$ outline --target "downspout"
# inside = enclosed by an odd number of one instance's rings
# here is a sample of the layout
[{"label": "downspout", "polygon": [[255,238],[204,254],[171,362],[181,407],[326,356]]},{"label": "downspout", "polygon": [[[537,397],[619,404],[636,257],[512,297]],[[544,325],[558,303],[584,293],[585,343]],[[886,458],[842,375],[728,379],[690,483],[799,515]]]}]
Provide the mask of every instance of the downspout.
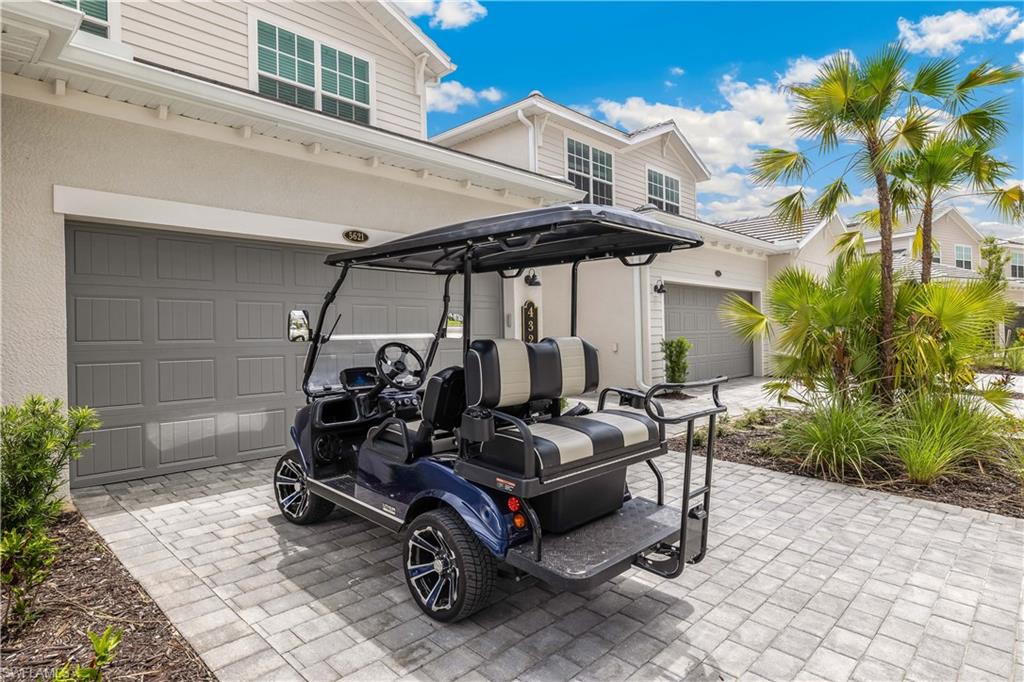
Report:
[{"label": "downspout", "polygon": [[645,340],[648,336],[647,332],[649,322],[647,313],[647,308],[644,304],[646,291],[645,281],[649,280],[648,273],[648,268],[634,268],[634,318],[635,338],[635,379],[637,388],[644,391],[649,390],[650,385],[646,383],[644,373],[644,366],[648,348]]},{"label": "downspout", "polygon": [[520,110],[516,111],[518,120],[527,128],[528,132],[529,168],[530,171],[537,172],[536,130],[533,122]]}]

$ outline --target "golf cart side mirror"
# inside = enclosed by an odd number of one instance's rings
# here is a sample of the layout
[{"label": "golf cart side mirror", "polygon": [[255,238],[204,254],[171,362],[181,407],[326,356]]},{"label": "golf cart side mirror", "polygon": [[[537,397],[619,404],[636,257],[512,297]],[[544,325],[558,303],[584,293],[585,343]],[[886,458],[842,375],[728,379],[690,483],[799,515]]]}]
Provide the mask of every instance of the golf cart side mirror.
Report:
[{"label": "golf cart side mirror", "polygon": [[463,329],[464,319],[462,315],[457,313],[448,313],[446,321],[444,338],[455,339],[463,338]]},{"label": "golf cart side mirror", "polygon": [[287,334],[289,342],[307,342],[310,338],[310,332],[309,319],[307,311],[299,309],[289,311]]}]

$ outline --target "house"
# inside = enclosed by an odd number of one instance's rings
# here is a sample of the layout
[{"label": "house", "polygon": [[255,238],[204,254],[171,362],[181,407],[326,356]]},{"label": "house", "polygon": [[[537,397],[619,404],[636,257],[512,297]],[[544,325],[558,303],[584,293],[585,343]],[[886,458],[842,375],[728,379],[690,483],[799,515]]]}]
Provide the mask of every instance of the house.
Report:
[{"label": "house", "polygon": [[[981,256],[982,243],[985,238],[962,212],[953,205],[936,212],[933,218],[933,278],[970,279],[977,278],[979,268],[984,262]],[[914,256],[914,242],[920,217],[913,215],[909,220],[894,229],[893,240],[894,266],[914,276],[920,276],[920,256]],[[1019,307],[1024,306],[1024,242],[1016,240],[1001,240],[1001,244],[1009,256],[1004,275],[1008,282],[1007,297]],[[864,242],[868,252],[878,252],[881,239],[876,232],[865,234]]]},{"label": "house", "polygon": [[[695,230],[706,239],[700,252],[681,252],[659,256],[651,266],[625,270],[617,264],[585,264],[580,267],[579,333],[597,345],[602,351],[602,383],[613,385],[647,385],[664,379],[661,339],[685,336],[694,344],[690,352],[690,379],[726,374],[734,377],[764,374],[766,350],[760,342],[746,343],[722,326],[717,309],[726,295],[737,294],[759,306],[766,282],[775,271],[797,260],[815,267],[827,267],[830,243],[846,229],[839,218],[830,221],[810,220],[797,231],[779,227],[769,217],[716,225],[697,219],[698,184],[710,178],[709,171],[677,125],[673,121],[626,133],[534,92],[526,98],[433,137],[432,141],[449,148],[481,155],[553,177],[568,179],[592,201],[651,213],[665,223]],[[540,273],[541,287],[528,287],[519,282],[507,285],[514,290],[508,298],[519,306],[528,298],[541,308],[541,335],[568,334],[567,305],[570,274],[568,266],[548,269]]]},{"label": "house", "polygon": [[[2,3],[2,356],[0,399],[7,404],[35,392],[97,407],[105,425],[90,436],[95,448],[71,470],[71,486],[98,484],[277,454],[284,446],[295,409],[304,403],[297,372],[306,348],[285,341],[287,311],[294,308],[316,309],[335,273],[322,264],[324,254],[348,244],[374,244],[403,234],[468,218],[581,199],[582,193],[565,180],[426,140],[426,87],[455,69],[448,56],[390,2],[284,2],[188,3],[29,0]],[[359,273],[346,285],[341,332],[398,332],[431,329],[440,310],[439,282],[400,274]],[[487,312],[473,315],[476,334],[504,335],[502,290],[496,279],[474,288]]]}]

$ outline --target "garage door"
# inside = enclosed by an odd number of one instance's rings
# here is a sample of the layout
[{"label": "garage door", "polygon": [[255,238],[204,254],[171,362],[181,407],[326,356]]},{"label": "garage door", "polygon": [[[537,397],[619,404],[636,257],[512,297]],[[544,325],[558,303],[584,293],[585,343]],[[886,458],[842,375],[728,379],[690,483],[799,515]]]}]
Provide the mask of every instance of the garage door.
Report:
[{"label": "garage door", "polygon": [[[324,292],[338,272],[322,264],[326,250],[273,243],[200,237],[187,234],[70,223],[66,229],[69,362],[69,395],[75,404],[97,407],[104,427],[89,435],[95,446],[72,467],[72,486],[84,486],[143,477],[273,455],[285,448],[295,410],[305,403],[299,386],[306,344],[291,344],[285,338],[287,311],[300,307],[315,315]],[[441,311],[441,277],[374,271],[352,271],[330,315],[341,313],[339,332],[360,334],[433,331]],[[501,287],[498,278],[478,277],[474,284],[474,335],[489,337],[501,336]],[[371,363],[376,345],[369,341],[334,342],[321,361],[335,378],[340,368]],[[436,367],[459,363],[459,341],[446,340]]]},{"label": "garage door", "polygon": [[751,302],[751,293],[695,286],[666,285],[665,304],[665,331],[668,338],[686,337],[693,345],[689,357],[689,380],[705,379],[720,375],[736,377],[753,375],[753,348],[751,343],[743,341],[722,325],[717,309],[728,294],[734,293]]}]

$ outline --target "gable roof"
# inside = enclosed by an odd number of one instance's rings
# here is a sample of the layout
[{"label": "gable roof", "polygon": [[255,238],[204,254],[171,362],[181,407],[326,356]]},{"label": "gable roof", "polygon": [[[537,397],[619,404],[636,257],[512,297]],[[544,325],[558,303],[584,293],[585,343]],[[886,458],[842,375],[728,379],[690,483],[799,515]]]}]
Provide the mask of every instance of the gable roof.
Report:
[{"label": "gable roof", "polygon": [[[914,257],[904,251],[893,255],[893,270],[903,276],[920,279],[921,273],[921,259]],[[959,279],[972,280],[981,279],[982,275],[975,271],[939,263],[933,263],[931,270],[934,279]]]},{"label": "gable roof", "polygon": [[524,115],[553,116],[586,129],[589,133],[605,140],[619,150],[627,150],[631,147],[665,135],[678,142],[683,151],[682,157],[698,182],[710,179],[711,173],[673,119],[630,132],[624,131],[545,97],[539,91],[533,91],[526,97],[490,113],[467,122],[432,137],[430,141],[446,146],[452,146],[516,122],[520,112]]},{"label": "gable roof", "polygon": [[429,37],[391,0],[361,0],[357,4],[378,21],[413,55],[425,58],[425,69],[436,78],[440,78],[455,71],[456,67],[446,53]]},{"label": "gable roof", "polygon": [[771,215],[765,215],[719,223],[718,225],[724,229],[772,243],[795,241],[801,241],[825,223],[816,213],[807,213],[799,226],[795,227],[783,224]]}]

